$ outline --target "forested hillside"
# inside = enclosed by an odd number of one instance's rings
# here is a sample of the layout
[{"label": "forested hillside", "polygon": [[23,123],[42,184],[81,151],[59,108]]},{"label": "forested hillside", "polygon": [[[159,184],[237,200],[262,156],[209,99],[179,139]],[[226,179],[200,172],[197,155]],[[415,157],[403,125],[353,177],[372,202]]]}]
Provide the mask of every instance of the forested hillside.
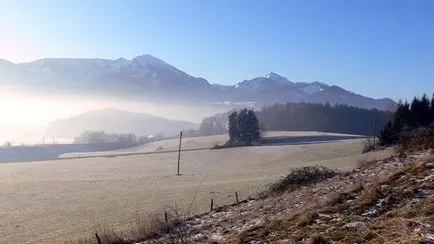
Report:
[{"label": "forested hillside", "polygon": [[264,130],[273,130],[318,131],[366,135],[373,135],[375,124],[376,134],[390,119],[393,113],[386,111],[382,111],[374,109],[369,110],[343,105],[338,105],[332,106],[328,104],[291,103],[285,104],[276,104],[272,106],[268,106],[257,112],[258,118]]}]

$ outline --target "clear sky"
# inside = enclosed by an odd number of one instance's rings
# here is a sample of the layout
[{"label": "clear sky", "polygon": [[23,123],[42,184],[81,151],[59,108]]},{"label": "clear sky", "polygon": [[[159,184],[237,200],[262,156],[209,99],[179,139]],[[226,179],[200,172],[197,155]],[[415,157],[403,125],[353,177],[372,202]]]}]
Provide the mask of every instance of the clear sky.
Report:
[{"label": "clear sky", "polygon": [[434,92],[434,1],[364,0],[319,0],[315,1],[297,0],[265,0],[261,1],[247,0],[157,0],[153,1],[139,0],[67,0],[0,0],[0,57],[15,62],[24,62],[46,57],[64,57],[131,58],[143,54],[151,54],[194,76],[203,77],[212,83],[231,84],[273,71],[295,81],[311,82],[316,80],[341,86],[354,92],[373,97],[410,98],[414,95]]}]

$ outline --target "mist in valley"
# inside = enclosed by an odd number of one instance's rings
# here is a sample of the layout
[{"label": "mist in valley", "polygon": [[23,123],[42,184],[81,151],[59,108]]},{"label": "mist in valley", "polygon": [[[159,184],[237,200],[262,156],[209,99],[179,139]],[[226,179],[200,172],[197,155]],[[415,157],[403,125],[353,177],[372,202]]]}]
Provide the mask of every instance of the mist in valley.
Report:
[{"label": "mist in valley", "polygon": [[[150,134],[163,133],[169,136],[175,133],[179,133],[179,129],[196,129],[204,117],[229,110],[229,108],[206,105],[201,106],[195,105],[184,105],[133,100],[98,97],[92,98],[79,96],[75,94],[44,93],[2,86],[0,90],[0,108],[2,115],[0,122],[0,143],[10,143],[14,145],[24,145],[60,143],[71,143],[74,137],[86,130],[103,131],[110,133],[131,133],[138,132],[137,136],[146,136]],[[103,111],[111,120],[95,119],[90,123],[85,119],[94,117],[99,111],[100,115]],[[128,121],[125,114],[135,117],[141,116],[142,120]],[[59,128],[55,125],[69,120],[73,122]],[[135,123],[138,128],[143,121],[140,129],[128,127],[128,122]],[[178,122],[181,127],[174,126],[169,122]],[[160,123],[164,120],[168,123]]]}]

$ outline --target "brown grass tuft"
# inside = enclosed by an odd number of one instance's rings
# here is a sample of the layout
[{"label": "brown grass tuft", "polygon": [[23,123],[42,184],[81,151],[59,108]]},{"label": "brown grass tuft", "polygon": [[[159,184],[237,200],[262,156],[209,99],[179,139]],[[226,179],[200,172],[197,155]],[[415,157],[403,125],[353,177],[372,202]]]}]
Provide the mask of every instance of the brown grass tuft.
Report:
[{"label": "brown grass tuft", "polygon": [[301,186],[305,186],[317,183],[324,180],[331,178],[337,175],[339,173],[335,171],[323,166],[310,166],[294,169],[284,178],[276,183],[272,184],[269,189],[262,193],[261,196],[264,197],[275,195],[279,195],[285,192],[294,190],[300,188]]},{"label": "brown grass tuft", "polygon": [[[166,210],[167,216],[167,223],[164,216],[165,215],[154,213],[148,213],[143,216],[137,215],[136,220],[123,231],[116,232],[112,229],[107,227],[101,228],[97,228],[94,232],[98,234],[102,244],[130,244],[138,242],[145,242],[149,244],[171,243],[175,243],[179,244],[188,243],[186,240],[186,234],[187,230],[185,225],[182,223],[187,219],[175,208],[169,208]],[[97,240],[95,234],[94,236],[79,240],[78,242],[82,244],[97,244]]]}]

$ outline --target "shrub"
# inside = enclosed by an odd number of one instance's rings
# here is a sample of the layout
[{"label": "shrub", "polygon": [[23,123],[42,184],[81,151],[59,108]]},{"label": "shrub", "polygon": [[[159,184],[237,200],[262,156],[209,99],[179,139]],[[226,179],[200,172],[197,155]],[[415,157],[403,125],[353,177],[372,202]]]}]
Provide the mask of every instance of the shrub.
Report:
[{"label": "shrub", "polygon": [[401,133],[401,135],[399,139],[398,151],[400,152],[420,150],[434,148],[434,123],[429,127],[420,127],[413,130]]},{"label": "shrub", "polygon": [[337,173],[337,172],[326,167],[322,166],[309,166],[295,169],[294,169],[285,177],[279,181],[271,185],[268,190],[263,193],[262,196],[273,195],[278,195],[283,193],[287,191],[294,190],[300,187],[309,185],[334,177]]},{"label": "shrub", "polygon": [[374,138],[368,137],[370,138],[365,138],[367,139],[363,142],[363,146],[362,153],[366,153],[370,151],[372,151],[376,149],[377,149],[377,144],[378,143],[374,142]]}]

